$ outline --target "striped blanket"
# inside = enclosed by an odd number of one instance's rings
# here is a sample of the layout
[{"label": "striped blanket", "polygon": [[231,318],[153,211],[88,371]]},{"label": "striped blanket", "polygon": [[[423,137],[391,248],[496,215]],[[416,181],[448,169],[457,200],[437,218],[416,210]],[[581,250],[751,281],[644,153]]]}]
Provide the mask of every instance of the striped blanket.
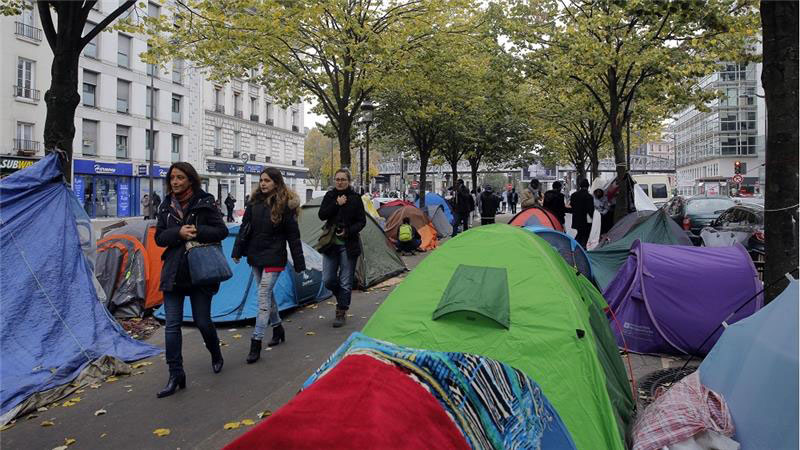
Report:
[{"label": "striped blanket", "polygon": [[374,339],[356,332],[305,382],[304,389],[308,387],[338,364],[346,356],[358,354],[368,356],[403,369],[410,377],[428,390],[447,412],[472,448],[534,449],[545,448],[576,448],[565,426],[536,383],[522,372],[507,365],[491,359],[471,354],[429,351],[409,348]]}]

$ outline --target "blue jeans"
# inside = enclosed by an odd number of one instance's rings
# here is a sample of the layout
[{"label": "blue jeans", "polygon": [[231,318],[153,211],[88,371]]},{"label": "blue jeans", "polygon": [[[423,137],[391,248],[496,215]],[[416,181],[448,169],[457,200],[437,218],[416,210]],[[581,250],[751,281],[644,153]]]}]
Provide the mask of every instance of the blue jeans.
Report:
[{"label": "blue jeans", "polygon": [[257,340],[262,340],[267,326],[273,327],[279,325],[281,321],[278,311],[278,307],[273,294],[273,289],[281,272],[274,272],[264,273],[263,269],[253,268],[254,280],[259,287],[258,296],[258,312],[252,339]]},{"label": "blue jeans", "polygon": [[355,272],[356,258],[352,258],[348,256],[345,246],[341,245],[336,245],[323,255],[323,282],[326,288],[330,290],[335,296],[337,300],[337,309],[344,310],[348,310],[350,303]]},{"label": "blue jeans", "polygon": [[188,295],[190,299],[193,319],[195,324],[202,336],[206,346],[214,360],[218,360],[221,356],[219,341],[215,327],[211,319],[211,305],[212,295],[206,288],[199,287],[186,291],[164,292],[164,304],[166,324],[165,331],[166,360],[171,375],[183,373],[182,356],[182,338],[181,325],[183,320],[184,298]]}]

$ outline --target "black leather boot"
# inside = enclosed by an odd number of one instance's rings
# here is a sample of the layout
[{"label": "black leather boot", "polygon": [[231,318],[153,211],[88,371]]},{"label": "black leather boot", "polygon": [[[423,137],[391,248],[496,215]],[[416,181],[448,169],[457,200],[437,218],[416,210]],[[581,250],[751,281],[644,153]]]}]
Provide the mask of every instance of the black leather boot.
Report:
[{"label": "black leather boot", "polygon": [[273,334],[272,339],[267,343],[268,347],[273,347],[278,345],[282,342],[285,342],[285,331],[281,324],[280,324],[273,328]]},{"label": "black leather boot", "polygon": [[220,352],[217,357],[212,357],[212,369],[214,373],[219,373],[222,369],[224,364],[224,360]]},{"label": "black leather boot", "polygon": [[345,324],[346,320],[346,310],[341,309],[337,308],[336,310],[335,317],[333,324],[333,327],[336,328],[342,327]]},{"label": "black leather boot", "polygon": [[262,341],[260,340],[251,339],[250,351],[247,357],[246,362],[249,364],[253,363],[259,360],[262,347]]},{"label": "black leather boot", "polygon": [[161,398],[169,396],[175,393],[179,389],[184,389],[186,386],[186,381],[185,372],[180,374],[170,375],[169,379],[165,387],[161,391],[157,393],[157,398]]}]

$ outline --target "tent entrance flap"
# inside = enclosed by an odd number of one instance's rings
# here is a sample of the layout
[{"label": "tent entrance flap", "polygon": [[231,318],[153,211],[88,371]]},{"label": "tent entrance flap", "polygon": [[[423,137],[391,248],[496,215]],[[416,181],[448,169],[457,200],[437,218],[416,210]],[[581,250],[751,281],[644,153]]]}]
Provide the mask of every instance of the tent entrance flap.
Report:
[{"label": "tent entrance flap", "polygon": [[457,267],[448,284],[436,309],[433,314],[433,321],[454,313],[467,313],[465,314],[453,314],[453,318],[462,317],[469,322],[477,319],[468,312],[476,313],[490,319],[506,329],[510,329],[510,314],[508,282],[506,268],[471,266],[462,264]]}]

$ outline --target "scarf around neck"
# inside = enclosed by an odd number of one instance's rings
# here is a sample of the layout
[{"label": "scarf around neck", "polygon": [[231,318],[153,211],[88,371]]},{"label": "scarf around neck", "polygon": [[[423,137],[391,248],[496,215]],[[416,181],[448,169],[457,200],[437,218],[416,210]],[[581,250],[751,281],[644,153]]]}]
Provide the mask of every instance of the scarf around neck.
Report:
[{"label": "scarf around neck", "polygon": [[188,204],[194,193],[191,187],[188,187],[183,193],[179,194],[173,193],[172,198],[172,205],[182,220],[187,210]]}]

